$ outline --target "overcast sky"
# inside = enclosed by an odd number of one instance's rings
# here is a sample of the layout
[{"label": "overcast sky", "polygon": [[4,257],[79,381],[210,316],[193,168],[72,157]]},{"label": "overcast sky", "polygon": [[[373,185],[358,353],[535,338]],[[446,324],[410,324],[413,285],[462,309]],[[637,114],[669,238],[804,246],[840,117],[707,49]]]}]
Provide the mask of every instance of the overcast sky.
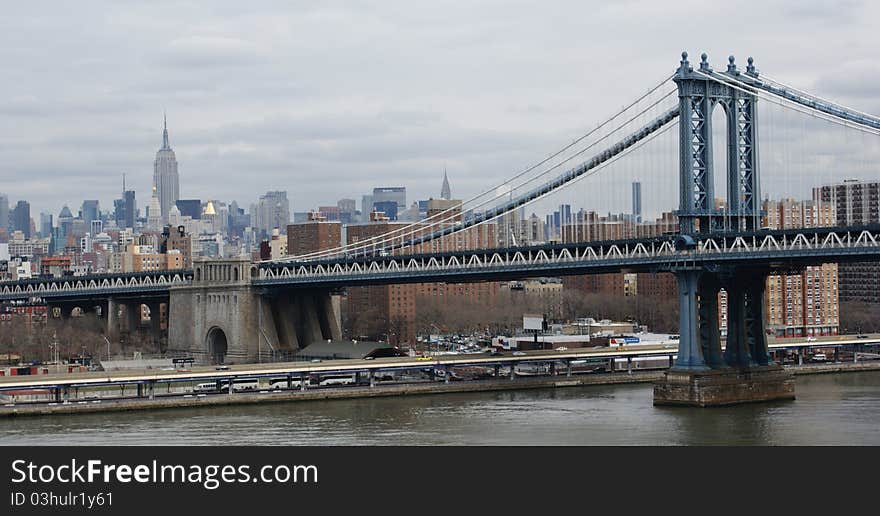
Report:
[{"label": "overcast sky", "polygon": [[878,63],[880,8],[878,2],[760,1],[719,2],[708,9],[705,1],[538,2],[534,1],[333,2],[321,1],[156,1],[6,2],[0,20],[0,192],[30,201],[35,220],[43,210],[56,214],[66,202],[75,212],[84,198],[98,198],[104,211],[120,193],[123,172],[142,209],[148,201],[154,155],[161,143],[163,111],[167,111],[171,144],[179,162],[181,198],[236,200],[245,207],[267,190],[288,190],[292,211],[304,211],[348,197],[358,199],[375,186],[406,185],[409,201],[439,194],[444,165],[448,170],[454,197],[463,198],[503,180],[585,132],[677,68],[680,52],[688,49],[694,62],[704,50],[718,69],[732,52],[743,66],[748,55],[754,55],[759,69],[774,77],[871,113],[880,113],[880,67]]}]

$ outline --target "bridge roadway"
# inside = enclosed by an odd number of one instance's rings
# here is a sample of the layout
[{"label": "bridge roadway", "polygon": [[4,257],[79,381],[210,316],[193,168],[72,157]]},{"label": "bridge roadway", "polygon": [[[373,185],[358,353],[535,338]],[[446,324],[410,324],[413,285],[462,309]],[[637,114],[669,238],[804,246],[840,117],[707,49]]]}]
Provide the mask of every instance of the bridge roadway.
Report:
[{"label": "bridge roadway", "polygon": [[[382,358],[367,360],[331,360],[319,362],[297,362],[229,365],[227,370],[217,370],[215,366],[198,366],[186,371],[157,370],[108,372],[93,372],[73,374],[41,375],[38,380],[31,376],[4,377],[0,382],[0,393],[5,391],[119,386],[124,385],[148,385],[221,380],[231,378],[265,378],[290,376],[295,378],[308,375],[383,372],[469,366],[488,367],[547,362],[569,362],[588,359],[601,360],[644,357],[671,357],[677,354],[677,343],[654,345],[640,344],[610,348],[576,348],[564,351],[530,351],[518,356],[506,351],[500,357],[477,353],[472,354],[438,355],[427,358],[412,357]],[[880,334],[871,334],[861,338],[849,336],[821,337],[814,341],[807,341],[802,338],[776,339],[768,346],[771,351],[784,349],[845,347],[854,345],[873,346],[880,345]]]}]

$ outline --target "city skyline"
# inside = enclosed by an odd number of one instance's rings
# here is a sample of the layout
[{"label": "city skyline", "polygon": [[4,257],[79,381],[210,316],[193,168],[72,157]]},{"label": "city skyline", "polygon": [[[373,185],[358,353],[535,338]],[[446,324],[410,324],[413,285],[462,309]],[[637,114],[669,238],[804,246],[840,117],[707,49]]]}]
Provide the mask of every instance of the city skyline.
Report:
[{"label": "city skyline", "polygon": [[[435,195],[437,179],[446,163],[456,185],[457,198],[469,198],[483,182],[496,183],[577,135],[645,87],[627,76],[635,68],[650,76],[671,72],[669,57],[687,48],[695,55],[705,49],[717,67],[733,50],[740,61],[753,54],[759,66],[797,85],[872,113],[880,110],[868,86],[878,70],[871,66],[870,20],[877,18],[876,5],[851,1],[830,11],[807,3],[796,6],[761,5],[762,15],[738,30],[701,26],[701,20],[725,16],[722,7],[702,6],[698,17],[688,5],[660,8],[650,4],[628,5],[625,14],[617,9],[575,4],[559,6],[566,15],[510,5],[501,17],[489,6],[445,6],[420,14],[407,7],[384,5],[367,14],[353,7],[298,6],[265,14],[260,6],[218,5],[210,13],[197,6],[175,6],[175,19],[155,23],[155,6],[89,5],[35,16],[33,6],[11,5],[2,23],[5,42],[0,54],[12,76],[1,88],[0,110],[10,121],[2,130],[4,162],[16,179],[0,187],[12,203],[25,198],[35,214],[93,198],[110,207],[123,172],[145,207],[151,186],[150,157],[155,153],[158,114],[166,108],[174,120],[175,148],[185,166],[181,174],[180,197],[234,199],[245,207],[269,190],[287,191],[297,212],[350,194],[334,190],[343,181],[352,193],[370,191],[378,173],[386,177],[382,184],[406,184],[412,199]],[[646,47],[644,39],[685,18],[691,37]],[[806,31],[823,41],[822,47],[802,53],[796,38],[778,38],[779,30]],[[602,42],[610,27],[619,33],[645,34],[644,38],[614,38],[615,46]],[[353,31],[338,31],[348,20],[366,14],[368,21]],[[49,35],[63,28],[76,36],[43,46]],[[333,80],[342,70],[357,73],[358,82]],[[100,11],[108,22],[95,26],[77,21],[92,19]],[[587,27],[594,36],[588,39],[568,38]],[[326,32],[339,35],[333,48],[323,43]],[[710,41],[706,48],[693,48],[693,41]],[[511,59],[510,45],[524,50]]]}]

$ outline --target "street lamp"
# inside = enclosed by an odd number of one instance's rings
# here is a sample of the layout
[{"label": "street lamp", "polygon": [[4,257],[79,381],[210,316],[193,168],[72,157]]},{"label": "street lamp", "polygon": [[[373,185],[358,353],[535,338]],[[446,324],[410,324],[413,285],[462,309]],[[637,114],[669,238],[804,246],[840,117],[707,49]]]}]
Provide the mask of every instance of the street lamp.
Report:
[{"label": "street lamp", "polygon": [[102,335],[103,340],[104,339],[107,344],[107,360],[110,360],[110,341],[108,340],[106,336]]}]

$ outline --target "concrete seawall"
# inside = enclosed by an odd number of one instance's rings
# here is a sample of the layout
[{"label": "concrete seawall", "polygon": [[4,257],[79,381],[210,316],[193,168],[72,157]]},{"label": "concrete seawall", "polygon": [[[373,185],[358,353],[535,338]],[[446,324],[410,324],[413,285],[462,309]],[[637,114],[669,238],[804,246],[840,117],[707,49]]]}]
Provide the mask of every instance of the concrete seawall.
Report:
[{"label": "concrete seawall", "polygon": [[[202,396],[176,396],[152,399],[108,400],[97,403],[93,401],[75,401],[59,404],[20,404],[0,407],[0,417],[52,415],[199,407],[230,405],[321,400],[471,392],[481,392],[619,384],[652,383],[662,378],[665,370],[650,371],[635,371],[631,374],[623,373],[591,374],[570,376],[549,376],[509,379],[410,384],[380,385],[372,387],[346,387],[335,389],[317,389],[302,391],[271,391],[263,393],[243,393]],[[796,375],[875,371],[880,371],[880,363],[837,363],[833,364],[816,364],[788,367]]]}]

